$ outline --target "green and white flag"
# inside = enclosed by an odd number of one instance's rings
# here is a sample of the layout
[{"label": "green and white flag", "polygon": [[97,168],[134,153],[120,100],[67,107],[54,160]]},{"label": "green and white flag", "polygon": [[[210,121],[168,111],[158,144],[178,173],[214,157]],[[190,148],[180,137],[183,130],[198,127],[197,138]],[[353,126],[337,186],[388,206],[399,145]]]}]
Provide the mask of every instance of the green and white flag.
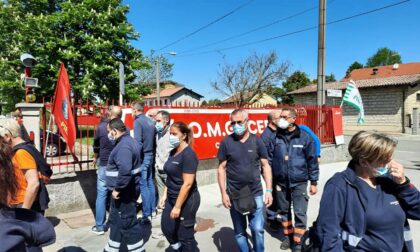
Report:
[{"label": "green and white flag", "polygon": [[354,82],[351,79],[346,88],[346,89],[341,105],[341,107],[344,102],[350,105],[359,111],[359,115],[357,123],[359,124],[363,124],[364,122],[364,109],[362,99],[358,89]]}]

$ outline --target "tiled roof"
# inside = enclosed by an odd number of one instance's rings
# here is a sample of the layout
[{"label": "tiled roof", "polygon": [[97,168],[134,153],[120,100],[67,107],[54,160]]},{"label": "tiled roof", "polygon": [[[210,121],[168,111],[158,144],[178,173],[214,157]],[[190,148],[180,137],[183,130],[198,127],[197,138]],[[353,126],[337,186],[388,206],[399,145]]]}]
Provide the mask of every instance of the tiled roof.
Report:
[{"label": "tiled roof", "polygon": [[[180,91],[186,87],[181,86],[181,87],[172,88],[168,88],[160,90],[160,97],[169,97]],[[157,96],[157,94],[155,92],[144,97],[146,99],[156,98]]]},{"label": "tiled roof", "polygon": [[[391,65],[368,68],[356,69],[351,72],[348,76],[344,77],[341,81],[356,80],[370,79],[383,78],[395,76],[400,76],[420,74],[420,62],[412,62],[414,63],[399,64]],[[376,74],[373,74],[375,68],[376,70]]]},{"label": "tiled roof", "polygon": [[[356,86],[360,89],[373,87],[396,86],[414,84],[420,84],[420,73],[416,74],[399,76],[395,76],[383,78],[368,79],[354,80]],[[312,93],[317,92],[317,84],[313,85],[310,85],[288,93],[289,94],[295,94]],[[346,81],[335,82],[325,83],[324,89],[345,89],[348,82]]]},{"label": "tiled roof", "polygon": [[[229,97],[222,101],[222,103],[233,103],[238,99],[239,99],[238,95],[240,94],[236,93],[235,94]],[[246,100],[254,93],[252,92],[244,92],[243,94],[243,98]]]},{"label": "tiled roof", "polygon": [[[175,94],[184,89],[185,89],[195,94],[201,98],[203,97],[203,96],[195,92],[194,91],[183,86],[178,86],[173,88],[169,88],[161,89],[160,92],[160,96],[161,98],[166,97],[170,97]],[[157,98],[157,94],[155,92],[144,97],[144,99],[152,99]]]}]

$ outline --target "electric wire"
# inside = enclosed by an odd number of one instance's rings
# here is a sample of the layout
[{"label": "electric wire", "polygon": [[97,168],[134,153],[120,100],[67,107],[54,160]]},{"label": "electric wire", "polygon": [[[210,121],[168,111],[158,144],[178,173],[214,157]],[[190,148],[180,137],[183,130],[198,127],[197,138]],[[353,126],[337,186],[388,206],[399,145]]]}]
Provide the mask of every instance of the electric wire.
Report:
[{"label": "electric wire", "polygon": [[[283,34],[276,36],[263,39],[246,43],[224,48],[210,50],[202,52],[187,54],[181,54],[176,57],[182,57],[193,56],[211,53],[215,52],[219,52],[229,50],[243,47],[255,44],[263,43],[264,42],[281,38],[296,34],[305,32],[311,30],[317,29],[319,25],[317,25],[295,31]],[[405,0],[399,2],[374,9],[364,12],[353,15],[339,19],[329,22],[326,23],[326,25],[329,25],[338,23],[351,19],[369,14],[400,5],[410,1],[411,0]]]},{"label": "electric wire", "polygon": [[186,35],[166,45],[159,49],[159,51],[160,51],[180,42],[193,35],[207,28],[216,23],[233,14],[243,8],[255,0],[250,0],[239,6],[233,10],[227,13],[213,21],[205,25]]}]

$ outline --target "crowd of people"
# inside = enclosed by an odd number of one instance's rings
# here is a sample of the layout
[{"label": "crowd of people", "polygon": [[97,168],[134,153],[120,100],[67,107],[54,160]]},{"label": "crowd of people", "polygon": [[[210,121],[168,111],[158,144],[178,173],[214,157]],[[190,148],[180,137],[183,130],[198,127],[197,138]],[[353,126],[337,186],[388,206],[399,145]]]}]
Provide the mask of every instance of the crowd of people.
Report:
[{"label": "crowd of people", "polygon": [[[353,136],[348,146],[351,160],[346,169],[330,178],[324,189],[317,220],[308,233],[307,214],[309,197],[318,192],[319,166],[321,159],[320,140],[306,125],[296,125],[297,113],[292,107],[272,111],[267,115],[268,125],[260,137],[248,131],[248,114],[246,110],[236,109],[230,115],[230,123],[233,132],[221,141],[217,155],[219,162],[217,171],[222,203],[229,211],[233,225],[236,243],[241,252],[264,251],[264,237],[266,222],[268,227],[279,232],[280,249],[296,251],[413,251],[413,243],[407,219],[420,219],[420,193],[405,175],[403,166],[392,158],[397,142],[384,134],[362,131]],[[171,122],[171,115],[165,110],[153,111],[147,116],[141,103],[134,103],[133,107],[134,129],[129,129],[122,120],[122,108],[112,105],[103,115],[94,137],[94,163],[98,166],[94,233],[100,235],[109,230],[109,239],[103,251],[145,251],[141,225],[151,225],[152,219],[161,218],[161,232],[153,233],[153,238],[165,237],[173,251],[198,251],[198,245],[194,235],[197,212],[200,206],[200,195],[196,180],[199,161],[192,145],[194,132],[183,122]],[[42,195],[49,176],[38,152],[21,138],[21,127],[12,117],[0,120],[0,251],[42,251],[41,247],[56,241],[53,227],[43,216],[49,201]],[[251,247],[248,241],[247,226],[251,231]],[[142,211],[136,213],[140,201]],[[109,216],[107,221],[106,212],[109,204]]]}]

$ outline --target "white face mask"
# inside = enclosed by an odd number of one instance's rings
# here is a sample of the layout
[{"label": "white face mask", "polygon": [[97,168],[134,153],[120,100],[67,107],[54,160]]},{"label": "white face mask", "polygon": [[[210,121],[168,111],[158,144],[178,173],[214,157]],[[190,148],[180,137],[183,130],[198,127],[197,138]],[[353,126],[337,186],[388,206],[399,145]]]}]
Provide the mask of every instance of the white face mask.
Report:
[{"label": "white face mask", "polygon": [[278,123],[278,127],[282,129],[286,129],[288,128],[290,124],[286,119],[282,118],[281,117]]}]

